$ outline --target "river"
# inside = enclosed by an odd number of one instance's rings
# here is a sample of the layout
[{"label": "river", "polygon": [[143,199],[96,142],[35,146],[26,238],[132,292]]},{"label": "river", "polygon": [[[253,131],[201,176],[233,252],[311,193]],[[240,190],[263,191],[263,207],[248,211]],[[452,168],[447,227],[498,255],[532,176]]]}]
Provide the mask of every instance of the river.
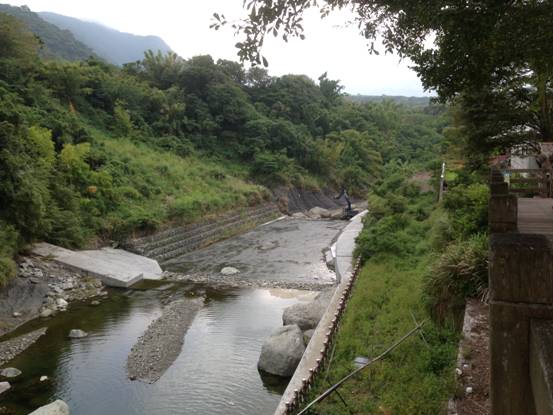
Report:
[{"label": "river", "polygon": [[[283,308],[300,301],[308,301],[315,295],[310,291],[242,288],[217,290],[208,286],[174,282],[143,285],[129,290],[110,290],[110,296],[98,306],[82,303],[72,304],[69,310],[48,321],[33,321],[19,329],[18,334],[47,324],[48,332],[26,351],[8,364],[24,372],[12,382],[12,388],[0,401],[0,414],[26,414],[37,407],[55,399],[64,399],[74,415],[211,414],[236,414],[247,415],[272,414],[286,385],[286,380],[261,376],[257,369],[257,362],[263,341],[281,322]],[[179,265],[186,263],[189,272],[207,272],[208,263],[237,265],[253,278],[293,278],[282,270],[289,264],[296,278],[313,278],[313,269],[322,270],[322,251],[343,226],[341,222],[284,220],[199,251],[197,257],[189,253]],[[185,336],[182,352],[173,364],[155,384],[129,380],[126,371],[126,360],[132,346],[153,320],[160,316],[164,303],[183,296],[202,296],[206,298],[205,306],[199,311]],[[66,337],[71,328],[78,328],[90,333],[87,338],[70,340]],[[210,252],[230,252],[236,246],[241,246],[240,252],[214,260]],[[50,378],[43,383],[38,380],[44,375]],[[290,252],[289,257],[283,257],[283,252]],[[271,248],[259,251],[258,246]],[[276,268],[282,271],[275,275]]]}]

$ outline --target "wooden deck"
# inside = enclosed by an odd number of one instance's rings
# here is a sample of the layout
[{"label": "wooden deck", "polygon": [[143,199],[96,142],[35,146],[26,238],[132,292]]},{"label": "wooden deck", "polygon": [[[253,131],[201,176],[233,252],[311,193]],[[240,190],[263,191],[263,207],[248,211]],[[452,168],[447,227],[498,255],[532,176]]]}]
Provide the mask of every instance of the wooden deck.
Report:
[{"label": "wooden deck", "polygon": [[553,199],[545,198],[518,198],[518,231],[521,233],[544,234],[553,234]]}]

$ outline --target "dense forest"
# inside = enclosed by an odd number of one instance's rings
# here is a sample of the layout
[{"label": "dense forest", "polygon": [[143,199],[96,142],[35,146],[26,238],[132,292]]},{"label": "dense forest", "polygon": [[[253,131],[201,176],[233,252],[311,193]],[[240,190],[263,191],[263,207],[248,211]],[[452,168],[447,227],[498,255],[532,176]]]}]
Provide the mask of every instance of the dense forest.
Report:
[{"label": "dense forest", "polygon": [[448,122],[442,107],[413,108],[389,101],[357,104],[344,99],[341,84],[323,74],[316,82],[303,75],[270,76],[266,70],[258,67],[246,69],[239,63],[200,56],[185,60],[173,53],[146,53],[143,60],[119,68],[94,57],[76,62],[40,58],[42,43],[16,18],[0,13],[0,232],[0,281],[15,273],[12,256],[29,241],[40,239],[71,247],[83,246],[96,238],[104,240],[122,240],[135,230],[150,230],[167,221],[192,222],[202,215],[219,212],[232,207],[251,205],[271,197],[270,189],[282,186],[338,189],[344,185],[354,195],[363,196],[381,176],[385,165],[415,161],[425,164],[441,152],[442,131]]}]

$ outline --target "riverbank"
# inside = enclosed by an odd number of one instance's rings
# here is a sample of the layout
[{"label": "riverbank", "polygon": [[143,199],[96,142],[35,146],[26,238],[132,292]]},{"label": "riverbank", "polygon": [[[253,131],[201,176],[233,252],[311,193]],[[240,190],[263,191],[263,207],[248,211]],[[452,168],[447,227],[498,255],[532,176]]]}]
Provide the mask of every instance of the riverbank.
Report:
[{"label": "riverbank", "polygon": [[307,401],[320,394],[333,384],[355,369],[356,361],[365,361],[378,355],[415,326],[419,322],[425,321],[421,336],[413,336],[385,359],[362,372],[344,384],[339,391],[346,402],[347,408],[335,393],[316,407],[321,413],[343,414],[356,413],[390,413],[402,415],[443,413],[448,399],[455,389],[454,371],[457,348],[457,334],[452,330],[438,327],[427,319],[427,313],[422,298],[422,281],[432,259],[430,255],[425,255],[414,261],[388,257],[371,259],[363,266],[355,285],[338,333],[333,357],[329,364],[327,381],[318,380]]},{"label": "riverbank", "polygon": [[0,337],[7,334],[23,324],[38,317],[47,318],[52,317],[57,313],[65,311],[70,303],[74,301],[80,301],[96,297],[104,297],[108,294],[102,282],[95,278],[81,275],[47,259],[48,258],[32,257],[22,257],[18,264],[17,276],[0,290]]},{"label": "riverbank", "polygon": [[47,321],[59,313],[65,312],[72,302],[96,298],[101,299],[106,297],[108,293],[100,280],[71,271],[48,259],[37,257],[22,257],[18,264],[17,276],[9,281],[7,285],[0,290],[0,338],[9,338],[0,342],[0,366],[13,359],[35,343],[46,332],[46,328],[41,328],[16,337],[11,337],[11,333],[21,326],[32,320],[39,319]]}]

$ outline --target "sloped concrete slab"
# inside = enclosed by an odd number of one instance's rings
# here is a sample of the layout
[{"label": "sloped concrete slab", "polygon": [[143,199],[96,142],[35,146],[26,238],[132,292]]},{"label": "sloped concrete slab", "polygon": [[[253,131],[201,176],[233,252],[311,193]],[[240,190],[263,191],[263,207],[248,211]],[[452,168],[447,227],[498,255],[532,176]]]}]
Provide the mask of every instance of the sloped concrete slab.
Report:
[{"label": "sloped concrete slab", "polygon": [[32,253],[36,255],[50,258],[66,267],[77,270],[79,272],[99,278],[105,285],[116,287],[129,287],[143,279],[161,279],[162,271],[157,261],[119,249],[103,248],[99,250],[73,251],[50,244],[46,243],[39,243],[34,245]]}]

